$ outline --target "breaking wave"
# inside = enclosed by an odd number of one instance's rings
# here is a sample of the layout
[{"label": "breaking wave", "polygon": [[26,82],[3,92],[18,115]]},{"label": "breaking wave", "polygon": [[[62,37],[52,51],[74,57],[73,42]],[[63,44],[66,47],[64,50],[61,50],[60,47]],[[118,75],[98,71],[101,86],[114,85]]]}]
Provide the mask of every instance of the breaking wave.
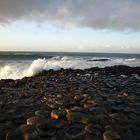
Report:
[{"label": "breaking wave", "polygon": [[[29,77],[39,73],[44,70],[50,70],[48,69],[58,70],[62,68],[67,69],[69,68],[74,69],[84,69],[94,67],[101,67],[117,65],[123,65],[134,66],[138,66],[140,65],[140,61],[139,60],[137,64],[137,60],[135,58],[129,59],[109,59],[111,61],[102,61],[99,60],[104,60],[101,58],[99,59],[95,58],[100,61],[88,61],[90,59],[88,58],[80,57],[82,58],[76,57],[68,57],[66,56],[62,57],[59,56],[51,58],[47,59],[45,58],[41,58],[31,61],[30,60],[27,64],[27,61],[23,61],[22,63],[17,63],[16,61],[13,63],[5,64],[5,65],[0,67],[0,79],[20,79],[24,77]],[[108,58],[106,59],[108,60]],[[105,57],[104,59],[105,60]]]},{"label": "breaking wave", "polygon": [[[33,61],[30,65],[28,64],[11,64],[3,66],[0,70],[0,79],[20,79],[24,77],[29,77],[34,75],[44,70],[50,70],[48,69],[58,70],[62,68],[66,69],[69,68],[75,69],[82,68],[80,65],[82,65],[82,63],[80,60],[79,62],[77,61],[74,62],[73,60],[68,60],[65,58],[63,58],[59,60],[47,60],[44,58],[42,59],[37,59]],[[82,67],[85,68],[87,67]]]}]

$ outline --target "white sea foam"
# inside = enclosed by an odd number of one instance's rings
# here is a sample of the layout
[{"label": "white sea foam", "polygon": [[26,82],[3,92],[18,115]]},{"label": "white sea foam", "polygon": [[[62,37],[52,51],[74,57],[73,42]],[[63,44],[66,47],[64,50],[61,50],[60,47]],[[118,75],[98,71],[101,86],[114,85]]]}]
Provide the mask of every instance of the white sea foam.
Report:
[{"label": "white sea foam", "polygon": [[134,58],[130,58],[125,60],[129,61],[136,61],[136,59]]},{"label": "white sea foam", "polygon": [[24,61],[21,63],[17,63],[17,61],[12,62],[14,63],[7,64],[7,62],[4,66],[2,65],[1,64],[0,71],[0,79],[20,79],[24,77],[29,77],[34,75],[44,70],[50,70],[48,69],[58,70],[62,68],[67,69],[69,68],[74,69],[84,69],[94,67],[102,67],[116,65],[123,65],[138,66],[140,65],[139,60],[136,64],[137,61],[133,59],[132,60],[118,59],[111,59],[111,61],[101,62],[87,61],[90,59],[82,57],[81,58],[77,57],[70,57],[64,56],[66,57],[54,57],[50,59],[44,59],[46,58],[41,59],[37,59],[31,62],[32,61]]},{"label": "white sea foam", "polygon": [[58,60],[47,60],[44,58],[45,59],[40,59],[34,60],[28,68],[27,67],[28,65],[23,63],[21,64],[17,64],[11,65],[13,64],[7,65],[6,65],[3,67],[1,67],[0,72],[0,79],[20,79],[24,77],[29,77],[34,75],[44,70],[50,70],[48,69],[58,70],[62,68],[66,69],[69,68],[76,69],[81,68],[83,69],[87,67],[83,66],[85,67],[82,66],[82,61],[75,61],[75,62],[72,60],[68,60],[65,58]]},{"label": "white sea foam", "polygon": [[140,76],[136,74],[133,74],[133,75],[136,79],[140,80]]},{"label": "white sea foam", "polygon": [[44,59],[40,59],[34,60],[28,69],[24,71],[25,76],[28,76],[26,77],[34,75],[44,70],[45,70],[46,61],[45,57]]}]

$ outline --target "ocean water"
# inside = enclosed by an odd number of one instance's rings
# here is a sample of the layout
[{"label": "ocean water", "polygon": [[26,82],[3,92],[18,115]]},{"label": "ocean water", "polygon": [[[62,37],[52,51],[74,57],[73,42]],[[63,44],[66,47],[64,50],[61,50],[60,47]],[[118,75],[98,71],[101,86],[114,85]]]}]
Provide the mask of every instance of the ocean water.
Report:
[{"label": "ocean water", "polygon": [[24,77],[29,77],[34,75],[44,70],[55,69],[53,70],[58,70],[62,68],[67,69],[67,68],[76,69],[84,69],[94,67],[102,67],[118,65],[127,65],[132,67],[136,66],[140,66],[140,54],[121,54],[101,53],[79,53],[49,52],[0,52],[0,79],[20,79]]}]

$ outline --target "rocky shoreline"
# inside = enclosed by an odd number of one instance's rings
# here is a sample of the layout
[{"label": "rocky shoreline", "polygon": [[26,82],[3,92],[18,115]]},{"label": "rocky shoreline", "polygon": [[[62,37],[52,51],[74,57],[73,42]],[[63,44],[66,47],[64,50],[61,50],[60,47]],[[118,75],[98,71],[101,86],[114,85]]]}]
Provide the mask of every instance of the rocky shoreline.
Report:
[{"label": "rocky shoreline", "polygon": [[94,68],[83,70],[72,70],[70,69],[66,70],[62,69],[58,71],[49,70],[41,73],[33,77],[24,78],[20,80],[0,80],[0,140],[70,140],[76,139],[81,140],[140,140],[140,67],[116,66],[111,67],[101,68]]}]

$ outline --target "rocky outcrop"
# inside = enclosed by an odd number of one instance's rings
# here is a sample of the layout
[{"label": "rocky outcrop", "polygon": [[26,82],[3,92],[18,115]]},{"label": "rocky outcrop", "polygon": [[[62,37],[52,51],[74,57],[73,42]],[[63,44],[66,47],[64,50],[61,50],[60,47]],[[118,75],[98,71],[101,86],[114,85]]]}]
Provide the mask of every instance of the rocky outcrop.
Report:
[{"label": "rocky outcrop", "polygon": [[43,72],[36,76],[27,78],[27,77],[20,80],[1,80],[0,83],[0,139],[5,140],[13,140],[17,139],[22,140],[32,140],[30,139],[41,140],[47,139],[54,140],[68,140],[72,139],[86,140],[90,140],[94,139],[99,140],[127,140],[129,139],[140,140],[140,78],[139,80],[140,72],[140,67],[134,68],[126,66],[113,66],[115,67],[99,68],[94,68],[83,70],[74,70],[70,69],[66,70],[62,69],[58,71],[51,70]]}]

